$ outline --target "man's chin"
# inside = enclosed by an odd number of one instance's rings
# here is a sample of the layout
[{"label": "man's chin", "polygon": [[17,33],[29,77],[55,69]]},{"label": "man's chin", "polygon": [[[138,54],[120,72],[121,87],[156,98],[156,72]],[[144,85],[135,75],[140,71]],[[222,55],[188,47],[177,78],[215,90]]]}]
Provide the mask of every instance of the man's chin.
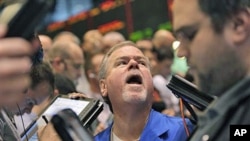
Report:
[{"label": "man's chin", "polygon": [[140,104],[145,102],[147,98],[145,97],[147,96],[141,95],[133,95],[129,94],[131,95],[123,95],[123,97],[124,101],[125,101],[132,104],[132,103],[135,104]]}]

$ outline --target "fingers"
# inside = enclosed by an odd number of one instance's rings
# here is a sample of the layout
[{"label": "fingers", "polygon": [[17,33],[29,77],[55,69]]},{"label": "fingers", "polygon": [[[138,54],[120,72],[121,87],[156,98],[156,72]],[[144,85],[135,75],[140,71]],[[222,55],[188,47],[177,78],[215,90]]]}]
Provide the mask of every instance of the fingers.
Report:
[{"label": "fingers", "polygon": [[27,58],[23,57],[24,58],[0,58],[0,67],[1,65],[0,72],[0,94],[7,94],[9,95],[22,92],[29,87],[30,83],[30,78],[29,74],[31,63],[30,59],[26,57]]},{"label": "fingers", "polygon": [[48,139],[50,140],[57,141],[61,141],[60,137],[59,136],[54,128],[52,123],[47,124],[45,127],[39,127],[38,131],[38,135],[39,141],[47,141]]},{"label": "fingers", "polygon": [[5,57],[15,57],[28,56],[26,55],[30,56],[32,54],[31,47],[30,43],[23,39],[19,38],[5,38],[0,40],[0,58]]},{"label": "fingers", "polygon": [[28,57],[24,57],[22,58],[1,58],[0,61],[0,67],[1,65],[0,74],[0,79],[3,79],[7,77],[14,77],[15,75],[19,76],[20,75],[26,75],[30,70],[31,66],[31,62],[29,58]]},{"label": "fingers", "polygon": [[8,95],[10,96],[15,94],[19,94],[29,87],[30,83],[30,78],[28,74],[21,74],[19,75],[15,75],[11,77],[2,77],[0,83],[0,94],[3,95]]},{"label": "fingers", "polygon": [[[29,87],[30,81],[29,73],[31,65],[31,61],[29,56],[32,54],[31,48],[31,44],[24,39],[20,38],[3,38],[7,29],[7,28],[0,24],[0,77],[0,94],[2,95],[6,95],[19,94]],[[8,99],[4,99],[2,100],[6,100]]]},{"label": "fingers", "polygon": [[82,98],[83,99],[88,98],[85,94],[79,93],[72,93],[68,94],[68,97],[72,99],[81,99]]},{"label": "fingers", "polygon": [[103,123],[99,123],[96,129],[95,130],[94,135],[96,135],[101,132],[105,129],[105,125]]},{"label": "fingers", "polygon": [[6,25],[0,24],[0,38],[4,37],[5,33],[6,35],[7,29]]}]

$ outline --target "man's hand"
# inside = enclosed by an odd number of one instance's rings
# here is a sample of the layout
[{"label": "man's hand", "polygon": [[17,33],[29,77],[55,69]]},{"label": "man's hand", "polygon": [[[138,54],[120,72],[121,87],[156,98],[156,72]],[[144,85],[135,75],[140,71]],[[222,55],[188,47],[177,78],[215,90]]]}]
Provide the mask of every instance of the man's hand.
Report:
[{"label": "man's hand", "polygon": [[60,137],[59,136],[55,130],[52,124],[53,123],[49,123],[45,126],[41,127],[39,127],[37,134],[38,132],[38,137],[39,141],[49,141],[47,140],[56,141],[61,141]]},{"label": "man's hand", "polygon": [[69,93],[68,96],[69,98],[74,99],[84,99],[88,98],[85,94],[79,93]]},{"label": "man's hand", "polygon": [[0,95],[1,99],[0,104],[1,102],[6,100],[6,96],[9,96],[13,94],[19,94],[26,90],[29,86],[30,82],[29,73],[31,65],[31,62],[29,57],[31,54],[31,44],[27,41],[21,38],[3,38],[7,30],[6,26],[0,25]]}]

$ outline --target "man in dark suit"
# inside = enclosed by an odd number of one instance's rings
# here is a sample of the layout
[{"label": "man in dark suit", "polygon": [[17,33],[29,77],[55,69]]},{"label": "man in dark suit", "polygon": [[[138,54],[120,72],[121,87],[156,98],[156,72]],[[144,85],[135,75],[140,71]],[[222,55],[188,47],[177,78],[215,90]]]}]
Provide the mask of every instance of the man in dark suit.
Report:
[{"label": "man in dark suit", "polygon": [[190,72],[193,76],[196,84],[201,91],[218,96],[218,99],[213,102],[205,111],[199,115],[198,123],[198,127],[190,139],[195,141],[202,140],[229,140],[230,125],[235,124],[245,125],[246,124],[250,125],[250,112],[248,109],[250,105],[250,66],[250,8],[250,0],[174,0],[173,20],[174,19],[173,23],[175,35],[180,42],[180,45],[178,49],[178,56],[185,57],[187,60],[190,67]]}]

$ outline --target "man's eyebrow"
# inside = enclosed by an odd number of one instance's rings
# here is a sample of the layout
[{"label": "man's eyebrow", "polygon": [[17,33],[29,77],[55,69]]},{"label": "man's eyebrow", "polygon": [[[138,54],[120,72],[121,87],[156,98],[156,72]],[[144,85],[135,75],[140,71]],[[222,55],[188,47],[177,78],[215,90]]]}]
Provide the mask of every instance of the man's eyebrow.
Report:
[{"label": "man's eyebrow", "polygon": [[186,26],[182,27],[181,27],[173,31],[174,36],[176,37],[179,33],[183,32],[184,29],[184,32],[187,27],[188,26]]},{"label": "man's eyebrow", "polygon": [[116,60],[122,60],[130,58],[126,56],[121,56],[116,58],[114,59]]},{"label": "man's eyebrow", "polygon": [[[116,60],[123,60],[130,59],[132,57],[126,56],[122,56],[115,59]],[[146,59],[146,57],[144,56],[133,56],[134,59],[138,60],[142,59]]]},{"label": "man's eyebrow", "polygon": [[146,57],[144,56],[135,56],[135,59],[139,60],[144,59],[146,59]]},{"label": "man's eyebrow", "polygon": [[185,33],[191,30],[195,27],[197,26],[195,25],[189,25],[181,27],[177,29],[173,32],[173,34],[176,38],[178,34],[181,33]]}]

